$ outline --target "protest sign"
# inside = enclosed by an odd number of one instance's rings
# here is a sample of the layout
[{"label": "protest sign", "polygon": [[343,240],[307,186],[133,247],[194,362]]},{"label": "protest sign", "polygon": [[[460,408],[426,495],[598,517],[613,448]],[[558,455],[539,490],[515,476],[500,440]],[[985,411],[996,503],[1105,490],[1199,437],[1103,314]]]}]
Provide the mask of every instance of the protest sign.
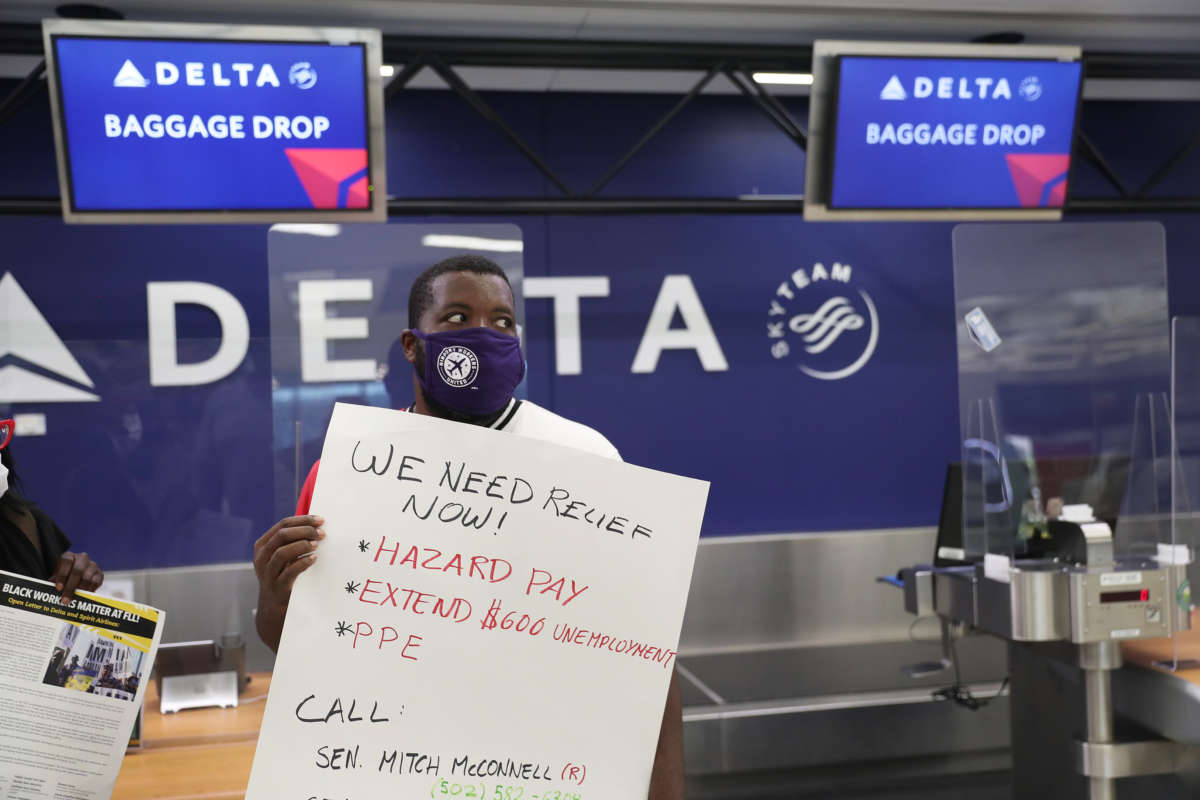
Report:
[{"label": "protest sign", "polygon": [[250,800],[270,798],[472,797],[493,800],[644,800],[674,661],[708,487],[704,482],[648,470],[546,442],[414,414],[338,404],[329,427],[312,504],[328,531],[313,566],[298,579],[291,598],[247,795]]}]

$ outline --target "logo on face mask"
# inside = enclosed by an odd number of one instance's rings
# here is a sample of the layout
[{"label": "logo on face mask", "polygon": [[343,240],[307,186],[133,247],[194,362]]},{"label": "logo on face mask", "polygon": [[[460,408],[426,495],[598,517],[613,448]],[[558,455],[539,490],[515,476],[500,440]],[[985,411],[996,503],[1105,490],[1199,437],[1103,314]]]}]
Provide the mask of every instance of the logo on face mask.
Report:
[{"label": "logo on face mask", "polygon": [[467,386],[474,382],[479,373],[479,360],[473,351],[463,346],[453,345],[444,348],[439,354],[436,361],[436,365],[439,375],[446,384],[458,388]]}]

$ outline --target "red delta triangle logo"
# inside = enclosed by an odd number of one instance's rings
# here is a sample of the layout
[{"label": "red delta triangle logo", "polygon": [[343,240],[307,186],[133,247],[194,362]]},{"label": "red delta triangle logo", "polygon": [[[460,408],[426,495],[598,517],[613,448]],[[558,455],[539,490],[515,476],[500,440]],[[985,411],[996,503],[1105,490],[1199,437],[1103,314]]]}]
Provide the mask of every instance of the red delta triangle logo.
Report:
[{"label": "red delta triangle logo", "polygon": [[338,209],[370,208],[367,168],[367,150],[362,148],[332,149],[311,149],[289,148],[285,152],[313,207],[317,208]]},{"label": "red delta triangle logo", "polygon": [[1067,172],[1069,165],[1069,154],[1006,154],[1006,161],[1021,207],[1046,207],[1061,208],[1065,202]]}]

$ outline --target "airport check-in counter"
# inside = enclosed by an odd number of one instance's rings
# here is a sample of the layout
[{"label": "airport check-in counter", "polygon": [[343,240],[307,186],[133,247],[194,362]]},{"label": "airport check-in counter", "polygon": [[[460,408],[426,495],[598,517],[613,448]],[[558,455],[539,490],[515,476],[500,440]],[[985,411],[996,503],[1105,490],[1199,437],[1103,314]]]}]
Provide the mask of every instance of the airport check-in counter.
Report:
[{"label": "airport check-in counter", "polygon": [[[899,560],[928,559],[934,548],[935,530],[921,529],[705,539],[699,548],[678,663],[683,698],[685,762],[690,798],[741,796],[753,786],[757,796],[835,795],[856,785],[874,788],[894,781],[982,773],[1001,775],[1008,770],[1009,699],[1003,695],[975,712],[942,700],[936,693],[954,681],[948,663],[940,664],[941,644],[936,619],[912,620],[894,600],[895,590],[873,579]],[[956,646],[963,679],[980,698],[1000,692],[1006,671],[1005,644],[989,637],[971,637]]]},{"label": "airport check-in counter", "polygon": [[[1200,653],[1200,636],[1190,636],[1191,614],[1175,598],[1188,596],[1187,563],[1126,561],[1098,564],[1094,563],[1030,562],[902,570],[906,608],[919,615],[935,613],[949,623],[950,635],[969,630],[1008,641],[1015,797],[1053,790],[1054,797],[1188,797],[1193,777],[1186,774],[1200,764],[1199,687],[1178,671],[1180,647]],[[1171,780],[1159,780],[1116,792],[1117,779],[1171,776]],[[1150,647],[1130,646],[1130,642],[1151,641]]]},{"label": "airport check-in counter", "polygon": [[901,570],[905,608],[918,616],[937,615],[949,642],[973,633],[1007,642],[1014,797],[1093,798],[1194,797],[1200,788],[1200,688],[1197,684],[1200,632],[1193,632],[1189,574],[1194,554],[1192,527],[1200,438],[1190,421],[1200,404],[1200,368],[1191,365],[1200,349],[1200,321],[1168,318],[1162,230],[1153,224],[1065,225],[1054,231],[1026,226],[963,226],[955,231],[955,276],[962,438],[960,542],[939,542],[937,564]]},{"label": "airport check-in counter", "polygon": [[[1010,767],[1008,697],[1003,695],[976,713],[933,696],[953,681],[951,670],[939,666],[941,647],[936,619],[913,620],[895,600],[896,590],[873,579],[896,564],[927,560],[935,544],[934,528],[703,538],[699,548],[678,661],[683,703],[685,764],[689,798],[744,796],[837,796],[849,785],[876,787],[902,779],[932,779],[952,772],[959,781],[980,773],[1002,775]],[[179,775],[178,797],[245,787],[273,657],[254,632],[253,612],[258,587],[251,564],[110,573],[110,580],[129,579],[137,599],[168,609],[164,642],[222,637],[213,631],[244,633],[246,671],[254,677],[240,695],[238,709],[192,709],[173,714],[160,714],[155,681],[151,683],[144,730],[145,750],[127,757],[114,798],[175,797],[160,775],[182,757],[180,747],[205,747],[201,755],[220,766]],[[1007,668],[1004,642],[976,635],[956,644],[964,681],[982,698],[1000,690]],[[213,597],[225,598],[228,607],[213,619]]]},{"label": "airport check-in counter", "polygon": [[[1187,374],[1188,359],[1170,359],[1200,337],[1184,319],[1168,325],[1160,228],[1134,225],[969,226],[955,234],[963,437],[960,541],[946,544],[958,565],[906,571],[910,617],[896,590],[873,580],[902,566],[928,562],[936,547],[931,529],[706,539],[700,546],[678,660],[684,705],[685,764],[691,797],[728,796],[731,785],[768,772],[792,771],[804,792],[820,785],[841,786],[857,775],[1011,772],[1015,797],[1138,797],[1191,797],[1188,773],[1200,694],[1184,680],[1191,620],[1187,576],[1194,547],[1188,498],[1200,498],[1199,447],[1189,440],[1188,415],[1200,407],[1200,377]],[[181,569],[137,597],[169,610],[168,640],[212,637],[211,620],[197,618],[190,630],[191,596],[237,596],[237,618],[221,630],[251,631],[256,582],[248,564],[231,571]],[[963,231],[988,231],[973,250],[987,256],[974,286],[959,268]],[[968,333],[964,318],[979,306],[1000,343],[985,351],[986,327]],[[247,637],[247,669],[267,670],[271,658],[252,634]],[[1088,238],[1086,259],[1062,250]],[[1088,239],[1092,230],[1107,234],[1099,244]]]}]

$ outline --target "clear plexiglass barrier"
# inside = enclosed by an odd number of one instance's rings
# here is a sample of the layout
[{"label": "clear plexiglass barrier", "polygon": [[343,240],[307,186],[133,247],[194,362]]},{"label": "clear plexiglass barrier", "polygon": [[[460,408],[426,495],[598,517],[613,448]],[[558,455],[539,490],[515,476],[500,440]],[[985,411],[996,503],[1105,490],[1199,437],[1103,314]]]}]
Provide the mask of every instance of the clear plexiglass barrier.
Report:
[{"label": "clear plexiglass barrier", "polygon": [[147,339],[64,339],[62,351],[70,361],[72,385],[27,371],[5,375],[3,389],[41,399],[0,407],[0,418],[15,416],[16,428],[9,450],[24,496],[39,505],[71,541],[71,551],[88,552],[105,571],[249,562],[255,540],[276,520],[271,501],[272,473],[275,461],[270,434],[269,371],[270,342],[266,337],[196,336],[196,330],[220,330],[218,321],[204,308],[188,309],[183,303],[165,335],[160,333],[152,346]]},{"label": "clear plexiglass barrier", "polygon": [[[1171,522],[1179,481],[1173,485],[1171,390],[1171,327],[1168,315],[1164,231],[1158,223],[1123,223],[961,225],[953,231],[963,491],[963,546],[969,558],[991,553],[1017,558],[1053,556],[1049,520],[1092,519],[1109,523],[1113,530],[1113,552],[1119,558],[1153,558],[1180,533]],[[1197,367],[1195,406],[1200,411],[1200,371]]]},{"label": "clear plexiglass barrier", "polygon": [[[335,402],[405,409],[414,400],[413,371],[399,346],[401,332],[409,327],[409,293],[415,278],[431,265],[451,256],[483,255],[503,268],[512,285],[519,336],[524,315],[524,272],[522,230],[511,224],[422,222],[381,224],[278,224],[268,234],[273,440],[277,458],[275,474],[275,514],[280,517],[294,513],[298,491],[320,453]],[[527,395],[524,383],[516,389],[517,398]]]},{"label": "clear plexiglass barrier", "polygon": [[1195,581],[1197,567],[1195,556],[1200,530],[1200,317],[1177,317],[1172,320],[1172,378],[1171,395],[1173,455],[1171,462],[1172,540],[1181,556],[1184,546],[1192,560],[1188,567],[1189,579],[1177,600],[1179,606],[1187,610],[1190,606],[1190,587]]}]

